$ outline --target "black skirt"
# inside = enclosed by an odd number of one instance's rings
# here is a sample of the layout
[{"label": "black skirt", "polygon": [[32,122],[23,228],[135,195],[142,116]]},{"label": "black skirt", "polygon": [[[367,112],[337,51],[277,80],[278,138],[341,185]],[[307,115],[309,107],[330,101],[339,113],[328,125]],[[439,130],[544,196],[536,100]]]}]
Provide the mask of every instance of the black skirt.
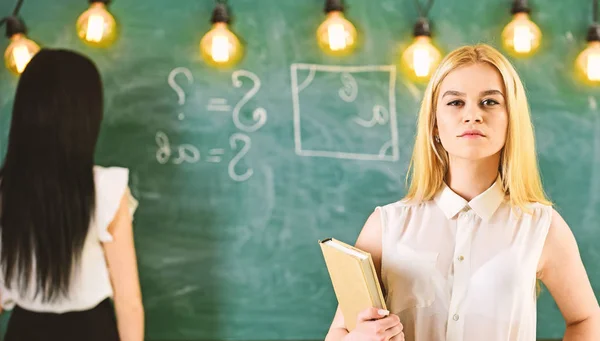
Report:
[{"label": "black skirt", "polygon": [[61,314],[32,312],[16,306],[12,313],[8,325],[4,341],[85,341],[119,341],[116,319],[112,305],[109,299],[106,299],[93,309],[84,311],[70,312]]}]

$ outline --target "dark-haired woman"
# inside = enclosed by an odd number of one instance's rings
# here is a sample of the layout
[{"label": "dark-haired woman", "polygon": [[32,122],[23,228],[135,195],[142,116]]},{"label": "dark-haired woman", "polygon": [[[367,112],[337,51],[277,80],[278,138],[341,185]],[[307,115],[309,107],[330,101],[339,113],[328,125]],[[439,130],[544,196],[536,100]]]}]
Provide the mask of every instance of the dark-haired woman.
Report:
[{"label": "dark-haired woman", "polygon": [[6,333],[5,341],[71,340],[86,341],[143,341],[144,318],[133,237],[132,218],[138,202],[130,195],[128,184],[129,171],[124,168],[106,168],[95,166],[94,154],[103,115],[103,95],[101,79],[96,67],[88,58],[71,51],[43,49],[31,60],[20,78],[14,102],[7,151],[0,173],[0,296],[3,309],[13,310]]}]

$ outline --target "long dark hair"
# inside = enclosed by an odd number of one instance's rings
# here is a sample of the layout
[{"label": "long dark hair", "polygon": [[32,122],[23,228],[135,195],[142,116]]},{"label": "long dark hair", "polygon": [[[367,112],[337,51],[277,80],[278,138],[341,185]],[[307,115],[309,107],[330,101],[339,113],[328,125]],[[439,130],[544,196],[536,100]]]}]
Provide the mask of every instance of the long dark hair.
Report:
[{"label": "long dark hair", "polygon": [[94,154],[103,112],[103,96],[101,78],[94,64],[87,58],[72,51],[43,49],[30,62],[20,77],[14,103],[6,157],[0,173],[0,228],[1,242],[0,263],[7,288],[13,286],[22,294],[27,293],[30,286],[35,288],[35,295],[42,295],[43,302],[49,302],[68,295],[73,268],[79,261],[95,208],[95,187],[93,174]]}]

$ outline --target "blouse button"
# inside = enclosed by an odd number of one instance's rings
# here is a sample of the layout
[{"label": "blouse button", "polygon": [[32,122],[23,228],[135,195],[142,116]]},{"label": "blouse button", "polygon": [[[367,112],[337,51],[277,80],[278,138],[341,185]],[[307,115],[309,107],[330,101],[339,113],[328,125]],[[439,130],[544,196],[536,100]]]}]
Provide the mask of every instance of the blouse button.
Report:
[{"label": "blouse button", "polygon": [[459,261],[463,261],[464,260],[464,256],[460,255],[458,258]]},{"label": "blouse button", "polygon": [[454,314],[453,316],[453,320],[456,321],[460,320],[459,319],[459,315],[458,314]]}]

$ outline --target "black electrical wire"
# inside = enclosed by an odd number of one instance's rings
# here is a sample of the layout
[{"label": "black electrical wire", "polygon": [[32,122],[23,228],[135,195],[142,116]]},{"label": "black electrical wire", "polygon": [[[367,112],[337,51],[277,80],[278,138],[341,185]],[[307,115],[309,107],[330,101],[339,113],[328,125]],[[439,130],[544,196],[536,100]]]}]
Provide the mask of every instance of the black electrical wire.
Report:
[{"label": "black electrical wire", "polygon": [[587,37],[586,37],[588,42],[593,42],[591,41],[599,42],[600,40],[600,25],[598,22],[598,0],[592,0],[592,19],[593,21],[589,28],[587,33]]},{"label": "black electrical wire", "polygon": [[26,27],[24,23],[18,16],[20,10],[23,4],[24,0],[18,0],[13,11],[11,15],[0,19],[0,27],[6,23],[7,25],[6,32],[6,36],[10,38],[11,37],[16,34],[22,33],[26,33]]},{"label": "black electrical wire", "polygon": [[419,0],[415,0],[415,3],[418,11],[421,18],[426,18],[433,4],[434,0],[427,0],[427,3],[425,7],[422,7],[420,2]]},{"label": "black electrical wire", "polygon": [[231,20],[231,17],[229,9],[227,5],[227,1],[225,0],[215,0],[215,7],[213,10],[211,18],[211,22],[212,24],[219,23],[225,23],[229,24]]}]

